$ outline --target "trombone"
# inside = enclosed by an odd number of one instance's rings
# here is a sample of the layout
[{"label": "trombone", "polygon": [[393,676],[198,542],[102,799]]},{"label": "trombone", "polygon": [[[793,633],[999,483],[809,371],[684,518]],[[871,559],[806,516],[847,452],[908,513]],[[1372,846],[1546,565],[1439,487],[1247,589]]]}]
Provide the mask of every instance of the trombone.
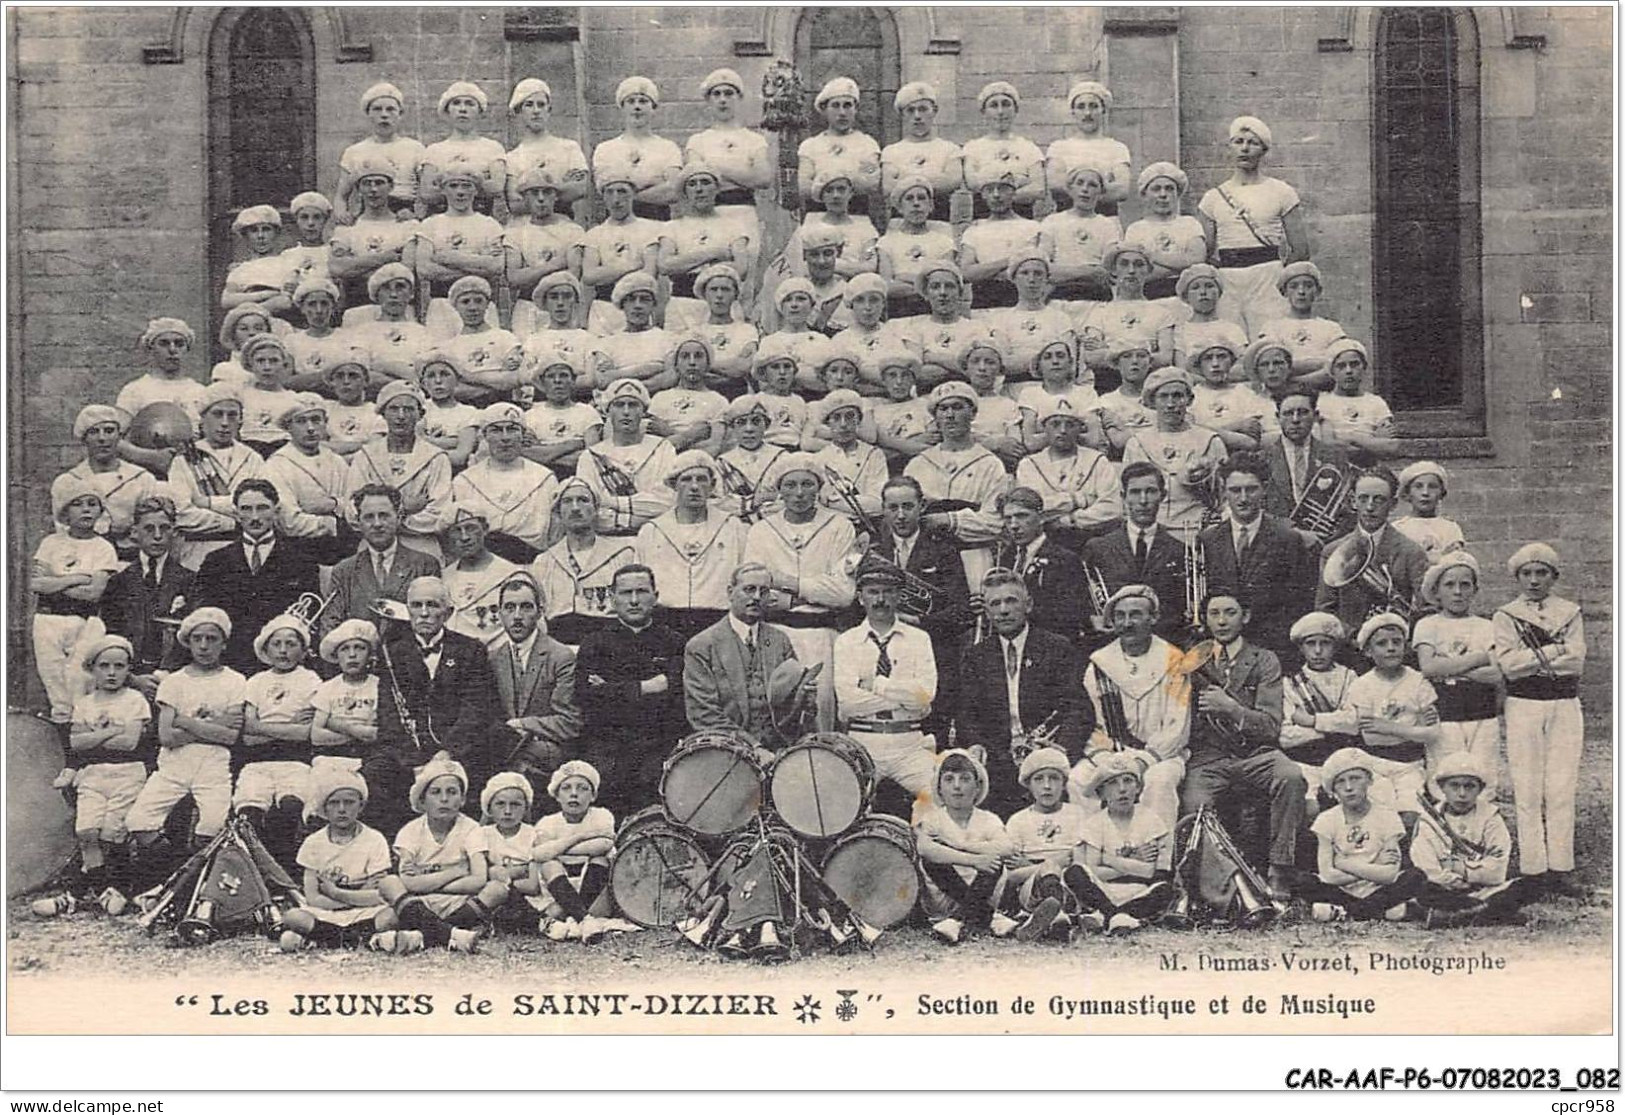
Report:
[{"label": "trombone", "polygon": [[1290,521],[1295,528],[1313,533],[1324,543],[1329,541],[1339,533],[1339,524],[1347,512],[1354,486],[1354,480],[1333,465],[1323,464],[1307,480],[1302,498],[1298,500],[1290,516]]},{"label": "trombone", "polygon": [[1381,598],[1371,612],[1389,611],[1397,614],[1408,623],[1416,619],[1413,604],[1398,594],[1389,564],[1375,562],[1375,551],[1369,535],[1358,530],[1329,553],[1322,571],[1321,581],[1327,588],[1340,589],[1359,581]]}]

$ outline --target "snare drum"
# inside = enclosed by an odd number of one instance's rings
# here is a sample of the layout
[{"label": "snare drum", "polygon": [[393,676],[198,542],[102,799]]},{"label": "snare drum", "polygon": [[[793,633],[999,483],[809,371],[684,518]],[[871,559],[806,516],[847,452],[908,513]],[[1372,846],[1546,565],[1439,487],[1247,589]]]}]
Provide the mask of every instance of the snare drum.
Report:
[{"label": "snare drum", "polygon": [[858,916],[871,925],[885,930],[907,919],[920,895],[916,845],[912,829],[898,818],[874,814],[857,823],[847,834],[837,841],[825,857],[820,871],[826,883]]},{"label": "snare drum", "polygon": [[723,835],[739,828],[758,815],[763,795],[763,773],[756,742],[743,732],[701,731],[682,739],[663,765],[659,791],[671,820],[704,835]]},{"label": "snare drum", "polygon": [[626,819],[617,834],[610,872],[610,890],[620,911],[628,919],[647,928],[670,928],[690,913],[698,889],[710,873],[710,861],[693,837],[666,819],[660,806],[650,806]]},{"label": "snare drum", "polygon": [[850,737],[836,733],[810,733],[777,755],[768,771],[769,794],[776,814],[795,832],[814,839],[832,838],[844,832],[867,811],[876,783],[875,767],[866,749]]}]

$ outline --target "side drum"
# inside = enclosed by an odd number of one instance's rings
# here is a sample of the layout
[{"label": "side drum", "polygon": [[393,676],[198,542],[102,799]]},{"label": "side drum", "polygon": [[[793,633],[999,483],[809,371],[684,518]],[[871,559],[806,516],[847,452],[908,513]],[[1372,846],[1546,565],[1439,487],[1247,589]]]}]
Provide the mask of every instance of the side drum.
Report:
[{"label": "side drum", "polygon": [[646,928],[672,928],[693,910],[697,891],[710,872],[710,860],[692,836],[666,819],[660,806],[651,806],[629,817],[618,830],[610,873],[610,889],[623,916]]},{"label": "side drum", "polygon": [[874,764],[865,748],[850,737],[836,733],[811,733],[777,755],[768,771],[769,794],[777,816],[795,832],[813,839],[829,839],[847,831],[868,808],[876,783]]},{"label": "side drum", "polygon": [[6,810],[6,895],[10,897],[31,892],[46,883],[70,861],[77,847],[73,829],[74,814],[61,792],[51,785],[66,763],[62,731],[26,712],[8,709],[5,746],[7,765]]},{"label": "side drum", "polygon": [[664,763],[659,791],[671,820],[704,835],[722,835],[738,829],[758,815],[763,797],[763,771],[755,741],[746,734],[703,730],[682,739]]},{"label": "side drum", "polygon": [[833,845],[820,867],[825,882],[859,917],[874,926],[885,930],[900,923],[908,917],[918,898],[920,888],[915,837],[909,825],[893,816],[875,815],[863,819]]}]

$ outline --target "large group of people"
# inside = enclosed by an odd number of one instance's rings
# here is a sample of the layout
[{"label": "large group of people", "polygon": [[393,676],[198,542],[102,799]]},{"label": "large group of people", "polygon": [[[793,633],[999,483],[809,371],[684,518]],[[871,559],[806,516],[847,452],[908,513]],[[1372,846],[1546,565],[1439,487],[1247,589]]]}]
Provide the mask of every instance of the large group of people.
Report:
[{"label": "large group of people", "polygon": [[[855,128],[859,86],[838,76],[815,97],[826,127],[799,149],[802,222],[780,252],[769,252],[757,210],[775,179],[766,137],[740,123],[744,82],[720,68],[699,85],[711,122],[682,146],[657,134],[661,90],[635,75],[615,92],[626,130],[591,152],[551,132],[548,83],[526,78],[508,98],[524,136],[511,151],[481,133],[487,92],[457,81],[439,99],[446,137],[428,145],[399,131],[406,97],[386,81],[360,99],[371,133],[345,150],[333,198],[312,191],[236,214],[242,253],[221,290],[220,352],[206,383],[191,373],[200,339],[184,320],[156,317],[139,340],[149,368],[74,421],[86,457],[50,486],[55,526],[33,555],[34,664],[67,746],[80,852],[78,881],[35,911],[120,910],[235,814],[249,819],[301,886],[281,941],[472,949],[491,924],[523,924],[556,940],[622,929],[606,886],[619,821],[658,801],[664,760],[693,731],[742,732],[769,754],[809,731],[841,732],[865,751],[880,785],[875,804],[914,825],[924,916],[944,941],[981,929],[1025,939],[1135,928],[1168,912],[1178,821],[1205,806],[1244,836],[1274,901],[1302,898],[1313,917],[1423,918],[1439,924],[1506,913],[1535,885],[1572,890],[1584,635],[1577,605],[1553,594],[1564,562],[1546,542],[1523,545],[1507,564],[1521,594],[1486,618],[1474,612],[1480,568],[1460,527],[1442,515],[1447,469],[1405,455],[1364,346],[1315,310],[1323,288],[1297,192],[1263,169],[1275,141],[1265,122],[1244,114],[1229,126],[1230,175],[1189,205],[1187,173],[1167,161],[1142,167],[1109,132],[1111,91],[1085,80],[1066,94],[1074,128],[1045,151],[1016,133],[1021,93],[994,81],[977,97],[987,132],[961,146],[936,134],[937,92],[916,81],[896,93],[905,138],[884,148]],[[1515,841],[1495,804],[1512,794]]]}]

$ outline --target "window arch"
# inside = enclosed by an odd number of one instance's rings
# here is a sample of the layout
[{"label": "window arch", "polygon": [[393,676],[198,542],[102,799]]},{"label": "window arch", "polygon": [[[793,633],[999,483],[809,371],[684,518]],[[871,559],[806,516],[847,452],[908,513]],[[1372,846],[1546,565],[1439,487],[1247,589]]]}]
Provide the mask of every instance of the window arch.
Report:
[{"label": "window arch", "polygon": [[1401,421],[1402,433],[1471,435],[1484,433],[1484,411],[1479,139],[1479,48],[1477,26],[1470,10],[1441,8],[1384,8],[1377,19],[1374,56],[1373,161],[1375,207],[1373,265],[1378,387],[1397,412],[1418,414],[1415,423]]},{"label": "window arch", "polygon": [[257,204],[272,204],[283,210],[297,193],[314,188],[316,180],[315,52],[311,27],[303,11],[289,8],[242,8],[223,11],[211,29],[208,52],[208,142],[211,289],[210,319],[217,329],[221,314],[217,297],[230,266],[241,250],[231,234],[231,223],[240,209]]},{"label": "window arch", "polygon": [[795,27],[795,65],[806,87],[814,93],[833,77],[846,75],[857,81],[861,94],[856,128],[874,137],[883,146],[900,139],[900,122],[891,105],[900,84],[900,61],[897,25],[891,13],[883,8],[855,7],[811,7],[804,9]]}]

